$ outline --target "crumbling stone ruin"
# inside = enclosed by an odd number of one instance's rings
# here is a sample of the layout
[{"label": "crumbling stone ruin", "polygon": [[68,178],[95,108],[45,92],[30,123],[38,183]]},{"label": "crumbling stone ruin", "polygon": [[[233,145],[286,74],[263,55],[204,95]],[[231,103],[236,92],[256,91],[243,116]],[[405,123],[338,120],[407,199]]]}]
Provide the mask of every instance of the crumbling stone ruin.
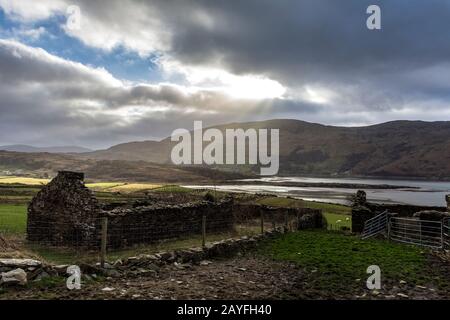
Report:
[{"label": "crumbling stone ruin", "polygon": [[84,184],[84,174],[74,172],[62,171],[34,197],[28,208],[27,231],[27,240],[32,241],[44,242],[54,245],[64,245],[79,242],[92,242],[96,235],[96,223],[100,214],[100,207],[99,203],[92,193]]},{"label": "crumbling stone ruin", "polygon": [[447,207],[406,205],[396,204],[379,204],[367,202],[365,191],[359,190],[354,198],[354,202],[352,206],[352,231],[358,233],[363,232],[365,221],[387,210],[392,215],[399,217],[412,218],[416,218],[423,220],[441,221],[445,217],[450,217],[450,195],[446,195]]}]

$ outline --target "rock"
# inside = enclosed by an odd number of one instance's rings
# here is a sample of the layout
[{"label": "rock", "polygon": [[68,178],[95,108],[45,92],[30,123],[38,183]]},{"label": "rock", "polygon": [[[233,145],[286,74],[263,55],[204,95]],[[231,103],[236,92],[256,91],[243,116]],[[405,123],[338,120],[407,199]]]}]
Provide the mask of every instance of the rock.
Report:
[{"label": "rock", "polygon": [[406,284],[407,282],[403,280],[400,280],[399,283],[402,284]]},{"label": "rock", "polygon": [[416,285],[416,288],[426,290],[427,288],[427,287],[419,285]]},{"label": "rock", "polygon": [[105,292],[110,292],[115,290],[115,288],[110,287],[106,287],[101,290]]},{"label": "rock", "polygon": [[110,277],[114,277],[116,278],[121,276],[121,273],[118,271],[114,269],[105,269],[103,273],[107,276]]},{"label": "rock", "polygon": [[175,259],[174,253],[170,252],[161,252],[156,254],[156,257],[160,257],[161,260],[168,262],[173,262]]},{"label": "rock", "polygon": [[204,260],[200,261],[200,263],[201,266],[206,266],[212,264],[212,262],[208,260]]},{"label": "rock", "polygon": [[403,298],[409,298],[409,296],[405,294],[401,293],[397,293],[397,296]]},{"label": "rock", "polygon": [[67,267],[68,269],[69,265],[55,265],[57,266],[53,266],[52,269],[59,275],[65,275],[67,272]]},{"label": "rock", "polygon": [[381,293],[377,290],[374,290],[370,293],[372,293],[372,295],[377,296]]},{"label": "rock", "polygon": [[145,269],[142,268],[137,270],[136,274],[143,275],[151,275],[149,274],[153,275],[156,274],[156,271],[147,269]]},{"label": "rock", "polygon": [[23,269],[19,268],[8,272],[2,273],[1,272],[0,284],[16,284],[23,285],[27,284],[27,274]]},{"label": "rock", "polygon": [[39,260],[27,259],[0,259],[0,267],[8,267],[21,268],[36,267],[40,267],[42,266],[42,262],[38,261]]},{"label": "rock", "polygon": [[47,272],[43,271],[44,272],[39,273],[36,277],[34,281],[41,281],[42,279],[49,278],[50,276]]}]

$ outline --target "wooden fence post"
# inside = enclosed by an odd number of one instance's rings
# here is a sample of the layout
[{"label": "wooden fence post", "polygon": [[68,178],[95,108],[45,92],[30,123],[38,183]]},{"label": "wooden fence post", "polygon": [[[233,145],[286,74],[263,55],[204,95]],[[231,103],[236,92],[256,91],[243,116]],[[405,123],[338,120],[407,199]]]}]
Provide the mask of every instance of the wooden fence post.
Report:
[{"label": "wooden fence post", "polygon": [[260,210],[260,214],[261,226],[261,234],[265,233],[264,232],[264,211],[262,210]]},{"label": "wooden fence post", "polygon": [[276,230],[276,224],[275,215],[272,211],[271,219],[272,217],[272,229],[275,230]]},{"label": "wooden fence post", "polygon": [[288,217],[288,212],[285,212],[285,228],[287,232],[289,230]]},{"label": "wooden fence post", "polygon": [[203,215],[202,218],[202,247],[205,247],[206,245],[206,215]]},{"label": "wooden fence post", "polygon": [[102,219],[101,238],[101,250],[100,263],[102,268],[104,268],[105,261],[106,257],[107,245],[107,233],[108,223],[108,219],[107,217],[103,217]]}]

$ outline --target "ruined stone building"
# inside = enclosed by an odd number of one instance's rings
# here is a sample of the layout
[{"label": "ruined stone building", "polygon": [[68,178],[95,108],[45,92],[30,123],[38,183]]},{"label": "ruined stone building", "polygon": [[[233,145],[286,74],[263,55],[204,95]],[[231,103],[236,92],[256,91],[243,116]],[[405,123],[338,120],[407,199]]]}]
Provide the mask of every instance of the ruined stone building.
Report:
[{"label": "ruined stone building", "polygon": [[27,239],[31,241],[36,241],[45,242],[54,245],[63,245],[78,242],[92,242],[96,235],[96,225],[100,212],[100,207],[97,200],[89,189],[84,184],[84,174],[74,172],[62,171],[34,197],[28,208],[27,231]]},{"label": "ruined stone building", "polygon": [[101,205],[90,190],[84,184],[84,175],[80,173],[62,171],[35,196],[28,207],[27,236],[28,240],[56,246],[96,246],[100,245],[101,229],[101,217],[108,217],[108,246],[122,247],[192,234],[201,234],[203,216],[206,216],[206,229],[210,232],[230,231],[233,227],[232,201],[228,200],[216,203],[204,201],[179,205],[171,205],[154,203],[135,206],[122,206],[110,208]]}]

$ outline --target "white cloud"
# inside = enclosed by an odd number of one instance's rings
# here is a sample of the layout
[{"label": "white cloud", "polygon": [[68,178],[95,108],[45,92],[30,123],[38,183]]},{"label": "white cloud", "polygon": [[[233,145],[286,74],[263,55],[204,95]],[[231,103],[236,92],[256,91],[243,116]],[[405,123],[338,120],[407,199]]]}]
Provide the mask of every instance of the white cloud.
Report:
[{"label": "white cloud", "polygon": [[66,1],[58,0],[0,0],[0,6],[10,18],[26,22],[31,22],[33,21],[46,19],[55,13],[59,12],[64,11],[67,6],[65,2]]},{"label": "white cloud", "polygon": [[40,26],[40,27],[32,29],[13,29],[12,34],[20,38],[25,38],[28,40],[35,41],[37,40],[45,34],[47,33],[46,29],[44,27]]}]

